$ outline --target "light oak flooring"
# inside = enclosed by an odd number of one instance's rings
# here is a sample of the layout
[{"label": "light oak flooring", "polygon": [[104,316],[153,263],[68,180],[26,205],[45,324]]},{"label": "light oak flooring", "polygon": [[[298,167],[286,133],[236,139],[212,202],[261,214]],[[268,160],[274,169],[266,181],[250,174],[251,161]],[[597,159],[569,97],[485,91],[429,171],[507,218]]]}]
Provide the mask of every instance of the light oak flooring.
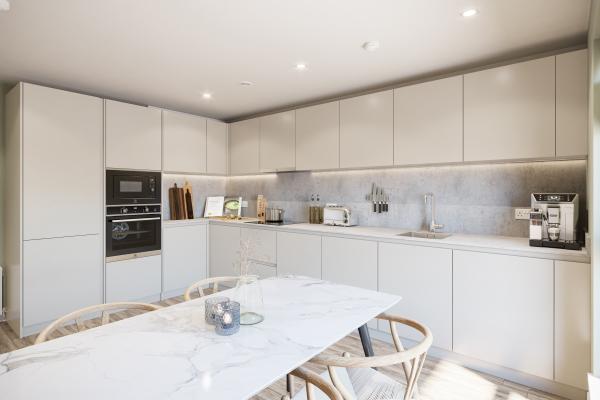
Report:
[{"label": "light oak flooring", "polygon": [[[419,397],[414,397],[423,400],[494,400],[498,399],[515,400],[531,399],[542,400],[556,400],[562,398],[538,391],[522,385],[471,370],[450,362],[428,357],[419,380]],[[15,335],[4,321],[0,325],[0,354],[32,345],[35,339],[35,335],[20,339]],[[357,335],[353,334],[348,336],[333,346],[328,352],[339,354],[345,351],[359,355],[363,353],[360,341]],[[285,392],[285,380],[281,379],[258,394],[251,400],[279,400]],[[374,340],[373,345],[376,354],[384,354],[392,350],[392,346],[382,341]],[[379,369],[383,372],[400,381],[404,382],[404,375],[399,367]],[[111,315],[111,320],[117,320],[135,315],[135,312],[119,312]],[[163,306],[168,306],[183,301],[182,296],[157,303]],[[75,326],[68,326],[58,331],[55,337],[75,332]],[[320,373],[324,370],[314,365],[307,364],[308,368]],[[91,327],[98,325],[98,320],[86,321],[86,326]],[[303,384],[296,378],[295,383],[296,390]]]}]

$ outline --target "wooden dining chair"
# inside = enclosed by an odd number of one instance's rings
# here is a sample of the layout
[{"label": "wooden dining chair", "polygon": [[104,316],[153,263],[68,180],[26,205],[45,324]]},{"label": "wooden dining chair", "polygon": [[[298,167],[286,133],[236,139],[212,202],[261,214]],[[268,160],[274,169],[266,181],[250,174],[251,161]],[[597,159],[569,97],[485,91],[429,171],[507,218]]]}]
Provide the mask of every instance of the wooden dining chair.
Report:
[{"label": "wooden dining chair", "polygon": [[[295,399],[318,400],[315,396],[314,387],[317,387],[322,395],[331,400],[344,400],[340,393],[333,384],[319,375],[301,367],[289,373],[289,375],[300,378],[305,381],[305,389],[297,394],[294,398]],[[291,393],[288,393],[282,397],[282,400],[291,400]],[[319,396],[321,399],[323,396]]]},{"label": "wooden dining chair", "polygon": [[[193,284],[185,290],[184,297],[185,301],[188,301],[192,299],[191,295],[194,290],[197,290],[199,297],[202,297],[209,294],[217,292],[219,287],[219,284],[229,282],[236,284],[239,280],[241,276],[226,276],[222,277],[215,277],[204,279]],[[210,289],[212,283],[212,289],[210,293],[204,293],[205,289]]]},{"label": "wooden dining chair", "polygon": [[85,330],[86,326],[83,322],[83,317],[96,313],[101,313],[101,318],[100,325],[104,325],[110,322],[110,312],[113,311],[113,312],[126,310],[155,311],[162,307],[155,305],[146,303],[126,302],[116,302],[114,303],[100,304],[80,309],[70,313],[56,320],[46,327],[37,337],[35,341],[35,344],[41,343],[47,340],[52,333],[64,325],[69,322],[75,321],[77,330],[79,332]]},{"label": "wooden dining chair", "polygon": [[[402,399],[407,400],[411,399],[414,392],[429,349],[432,345],[433,337],[429,328],[418,322],[398,316],[383,313],[379,315],[377,319],[389,321],[391,334],[396,351],[389,354],[369,357],[352,355],[345,353],[341,356],[321,354],[310,361],[328,368],[323,376],[329,379],[341,394],[344,400],[353,400]],[[401,343],[397,330],[397,324],[402,324],[419,331],[422,336],[422,340],[412,347],[407,349]],[[376,370],[377,367],[383,367],[401,364],[406,380],[405,385]]]}]

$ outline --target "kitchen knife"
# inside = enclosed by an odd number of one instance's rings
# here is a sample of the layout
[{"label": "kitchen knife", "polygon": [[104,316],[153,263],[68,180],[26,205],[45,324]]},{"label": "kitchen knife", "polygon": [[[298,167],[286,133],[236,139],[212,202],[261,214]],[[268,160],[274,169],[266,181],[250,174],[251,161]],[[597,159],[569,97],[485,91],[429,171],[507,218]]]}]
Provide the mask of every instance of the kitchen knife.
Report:
[{"label": "kitchen knife", "polygon": [[372,186],[371,199],[373,207],[373,212],[377,212],[376,194],[376,190],[375,183],[373,183]]}]

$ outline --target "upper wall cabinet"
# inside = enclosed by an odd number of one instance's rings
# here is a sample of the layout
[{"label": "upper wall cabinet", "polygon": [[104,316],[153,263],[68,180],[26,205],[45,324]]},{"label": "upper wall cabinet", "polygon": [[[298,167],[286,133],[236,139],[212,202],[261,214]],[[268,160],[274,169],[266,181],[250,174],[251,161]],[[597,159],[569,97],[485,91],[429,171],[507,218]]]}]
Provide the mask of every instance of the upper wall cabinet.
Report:
[{"label": "upper wall cabinet", "polygon": [[295,169],[295,111],[288,111],[261,117],[260,120],[260,172],[266,172],[287,171]]},{"label": "upper wall cabinet", "polygon": [[296,170],[310,170],[333,169],[339,168],[339,146],[340,140],[339,101],[337,101],[299,109],[296,110]]},{"label": "upper wall cabinet", "polygon": [[[102,99],[85,95],[28,84],[23,84],[23,141],[23,232],[25,240],[70,236],[98,234],[102,232],[103,137],[102,126]],[[75,181],[77,188],[75,192],[67,190]]]},{"label": "upper wall cabinet", "polygon": [[196,116],[172,111],[164,111],[163,112],[163,169],[170,172],[193,173],[206,173],[207,169],[206,161],[207,151],[207,131],[206,126],[207,122],[206,118]]},{"label": "upper wall cabinet", "polygon": [[588,111],[588,52],[586,48],[578,51],[562,54],[556,56],[556,157],[583,156],[587,155]]},{"label": "upper wall cabinet", "polygon": [[402,165],[429,164],[459,162],[463,161],[463,76],[448,78],[400,88],[394,90],[394,165]]},{"label": "upper wall cabinet", "polygon": [[230,124],[229,158],[230,170],[230,174],[255,174],[260,172],[259,163],[260,124],[258,118],[255,118]]},{"label": "upper wall cabinet", "polygon": [[389,166],[393,164],[393,127],[394,123],[393,96],[393,90],[383,91],[340,101],[340,168]]},{"label": "upper wall cabinet", "polygon": [[464,161],[472,161],[549,158],[555,156],[555,56],[509,65],[464,75]]},{"label": "upper wall cabinet", "polygon": [[227,165],[228,157],[228,125],[220,121],[209,119],[207,121],[207,163],[206,172],[209,174],[226,175],[228,171]]},{"label": "upper wall cabinet", "polygon": [[113,168],[151,170],[160,171],[162,166],[161,149],[161,109],[141,106],[109,100],[106,100],[105,116],[106,168]]}]

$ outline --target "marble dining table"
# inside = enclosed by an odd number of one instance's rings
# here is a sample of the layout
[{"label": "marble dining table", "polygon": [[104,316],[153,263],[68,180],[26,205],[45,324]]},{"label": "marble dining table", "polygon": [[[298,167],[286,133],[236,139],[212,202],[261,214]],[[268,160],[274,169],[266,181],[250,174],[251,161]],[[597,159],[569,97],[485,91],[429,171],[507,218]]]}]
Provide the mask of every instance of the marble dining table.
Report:
[{"label": "marble dining table", "polygon": [[[220,336],[204,320],[204,298],[196,299],[0,355],[0,398],[10,400],[35,399],[175,399],[240,400],[250,398],[398,302],[400,297],[379,292],[303,277],[286,277],[260,280],[264,302],[264,322],[250,326],[242,326],[239,332],[231,336]],[[233,295],[233,288],[218,295]]]}]

